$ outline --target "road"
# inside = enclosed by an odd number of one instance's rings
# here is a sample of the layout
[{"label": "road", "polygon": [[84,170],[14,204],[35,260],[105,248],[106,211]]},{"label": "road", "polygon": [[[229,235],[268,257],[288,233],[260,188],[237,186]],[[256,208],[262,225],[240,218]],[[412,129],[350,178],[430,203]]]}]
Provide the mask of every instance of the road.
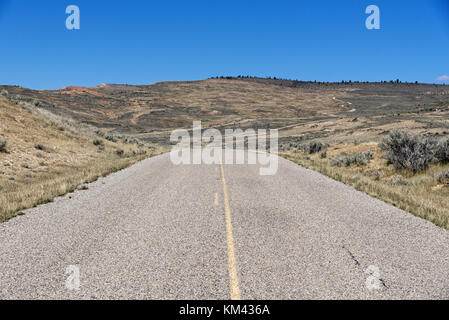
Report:
[{"label": "road", "polygon": [[[275,176],[260,176],[257,165],[191,165],[173,166],[167,154],[146,160],[89,185],[89,190],[80,191],[58,198],[54,202],[25,211],[24,215],[0,225],[0,299],[296,299],[449,299],[449,232],[345,185],[283,159],[279,159],[279,170]],[[79,269],[79,286],[75,280]]]}]

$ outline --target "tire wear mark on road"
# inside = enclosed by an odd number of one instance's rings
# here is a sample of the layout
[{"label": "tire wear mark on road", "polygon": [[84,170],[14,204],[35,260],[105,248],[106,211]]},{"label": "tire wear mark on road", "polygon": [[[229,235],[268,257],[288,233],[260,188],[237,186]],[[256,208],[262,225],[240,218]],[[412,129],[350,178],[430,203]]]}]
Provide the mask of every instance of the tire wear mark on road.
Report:
[{"label": "tire wear mark on road", "polygon": [[238,277],[236,263],[234,243],[233,237],[231,217],[231,213],[229,204],[229,200],[226,182],[223,165],[221,165],[221,175],[223,187],[223,196],[225,210],[226,230],[227,240],[229,273],[230,281],[230,292],[232,300],[240,300],[240,294]]}]

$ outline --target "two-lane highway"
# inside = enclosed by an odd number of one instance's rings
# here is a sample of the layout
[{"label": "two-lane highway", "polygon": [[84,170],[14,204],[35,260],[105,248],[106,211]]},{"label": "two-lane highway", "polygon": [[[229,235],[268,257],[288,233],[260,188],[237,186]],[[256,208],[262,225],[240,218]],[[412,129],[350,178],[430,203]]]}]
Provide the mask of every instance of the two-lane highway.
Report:
[{"label": "two-lane highway", "polygon": [[[0,299],[53,299],[341,299],[403,298],[408,299],[449,299],[449,232],[345,185],[279,158],[279,171],[273,176],[260,176],[258,165],[188,165],[174,166],[167,154],[146,160],[89,185],[89,189],[59,198],[51,203],[27,210],[26,214],[0,225]],[[79,269],[79,289],[73,281],[73,268]]]}]

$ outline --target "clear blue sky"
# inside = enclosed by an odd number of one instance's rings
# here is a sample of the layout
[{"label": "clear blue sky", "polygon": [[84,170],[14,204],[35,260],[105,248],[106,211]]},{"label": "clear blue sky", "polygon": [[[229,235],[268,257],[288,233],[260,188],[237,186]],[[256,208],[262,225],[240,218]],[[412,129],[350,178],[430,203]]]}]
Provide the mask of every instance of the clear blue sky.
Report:
[{"label": "clear blue sky", "polygon": [[[274,76],[293,79],[326,81],[359,80],[372,81],[398,79],[405,81],[436,82],[437,77],[449,74],[449,0],[340,0],[252,1],[238,0],[174,1],[130,0],[126,1],[84,0],[45,0],[41,1],[19,0],[0,0],[0,84],[14,84],[35,89],[55,89],[70,85],[91,86],[106,83],[146,84],[166,80],[196,80],[218,75],[237,75]],[[81,30],[70,31],[65,28],[65,8],[71,4],[79,5],[81,13]],[[381,13],[381,30],[367,30],[365,26],[365,8],[372,3],[380,7]]]}]

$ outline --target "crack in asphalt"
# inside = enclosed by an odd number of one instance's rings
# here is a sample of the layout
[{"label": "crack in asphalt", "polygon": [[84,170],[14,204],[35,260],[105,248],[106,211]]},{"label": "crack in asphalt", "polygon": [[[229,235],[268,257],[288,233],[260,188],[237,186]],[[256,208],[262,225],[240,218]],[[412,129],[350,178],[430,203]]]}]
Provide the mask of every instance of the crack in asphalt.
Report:
[{"label": "crack in asphalt", "polygon": [[[351,251],[347,247],[343,245],[342,247],[348,254],[353,261],[355,265],[361,269],[363,269],[361,264],[359,261]],[[388,289],[389,287],[386,285],[385,280],[380,277],[376,276],[373,272],[369,272],[369,275],[372,276],[376,277],[377,280],[381,283],[383,287]]]}]

